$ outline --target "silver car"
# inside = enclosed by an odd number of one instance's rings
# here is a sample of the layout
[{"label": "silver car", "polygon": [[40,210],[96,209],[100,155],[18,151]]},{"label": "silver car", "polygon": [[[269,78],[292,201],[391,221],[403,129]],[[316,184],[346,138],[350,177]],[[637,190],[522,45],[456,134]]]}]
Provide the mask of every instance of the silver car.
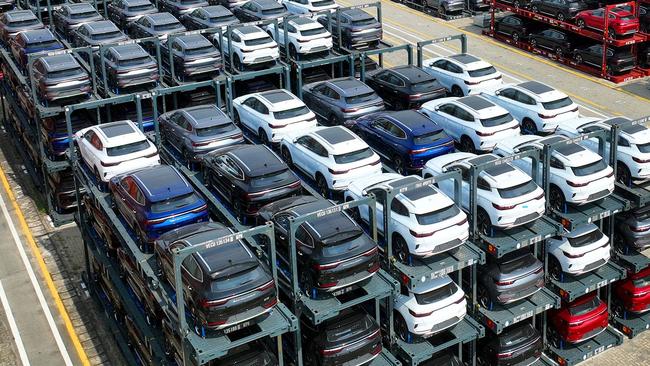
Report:
[{"label": "silver car", "polygon": [[179,109],[162,114],[159,118],[159,123],[163,138],[179,150],[187,162],[200,162],[205,154],[215,149],[245,142],[241,131],[223,111],[213,104],[208,104],[183,109]]}]

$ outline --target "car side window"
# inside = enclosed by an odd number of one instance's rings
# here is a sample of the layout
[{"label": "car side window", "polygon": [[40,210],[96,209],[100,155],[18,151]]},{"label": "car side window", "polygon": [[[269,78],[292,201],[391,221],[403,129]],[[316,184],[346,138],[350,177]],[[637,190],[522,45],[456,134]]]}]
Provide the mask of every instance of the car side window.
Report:
[{"label": "car side window", "polygon": [[531,105],[536,105],[536,101],[533,98],[526,94],[522,92],[518,91],[516,91],[515,96],[515,100],[516,100],[524,104]]},{"label": "car side window", "polygon": [[174,43],[172,47],[175,51],[181,52],[183,51],[181,46],[177,43]]},{"label": "car side window", "polygon": [[326,86],[323,94],[328,97],[336,100],[340,99],[340,95],[334,90],[331,88]]},{"label": "car side window", "polygon": [[399,215],[404,216],[409,216],[409,212],[407,208],[397,199],[393,199],[391,203],[391,211]]},{"label": "car side window", "polygon": [[455,110],[455,116],[460,119],[469,122],[474,122],[475,120],[473,115],[465,110],[465,109],[458,107]]},{"label": "car side window", "polygon": [[[240,36],[234,33],[231,33],[231,41],[234,42],[241,42],[241,38],[239,37]],[[226,43],[227,45],[227,42]]]},{"label": "car side window", "polygon": [[630,145],[629,141],[625,138],[619,136],[618,141],[618,145],[624,147],[630,147]]},{"label": "car side window", "polygon": [[488,182],[483,179],[482,177],[478,177],[477,182],[477,187],[480,189],[491,191],[491,187]]},{"label": "car side window", "polygon": [[498,93],[499,96],[502,96],[509,99],[516,100],[516,96],[517,92],[515,89],[510,88],[507,88],[500,90]]},{"label": "car side window", "polygon": [[313,88],[313,91],[317,93],[325,95],[325,91],[327,88],[328,87],[324,84],[320,84]]},{"label": "car side window", "polygon": [[403,80],[396,76],[391,74],[390,73],[387,79],[387,82],[393,85],[400,86],[405,86],[405,84]]},{"label": "car side window", "polygon": [[139,205],[144,206],[145,204],[145,199],[143,194],[141,190],[136,185],[136,190],[134,199]]},{"label": "car side window", "polygon": [[268,107],[259,101],[257,101],[256,105],[254,108],[256,111],[262,114],[267,115],[269,114],[269,110]]},{"label": "car side window", "polygon": [[565,169],[564,164],[559,160],[555,157],[551,157],[550,162],[550,166],[554,168],[561,169]]},{"label": "car side window", "polygon": [[429,65],[431,66],[445,70],[447,70],[447,66],[448,62],[445,60],[438,60]]},{"label": "car side window", "polygon": [[243,173],[237,164],[228,156],[224,155],[224,159],[226,170],[229,173],[234,177],[238,179],[243,179]]},{"label": "car side window", "polygon": [[242,103],[242,104],[250,108],[255,109],[255,105],[257,104],[257,100],[255,97],[251,97],[247,99]]},{"label": "car side window", "polygon": [[242,4],[242,9],[251,10],[253,10],[253,4],[250,2],[248,2],[243,5]]},{"label": "car side window", "polygon": [[297,228],[296,233],[296,239],[307,247],[314,248],[314,243],[313,239],[309,233],[304,229],[302,225]]},{"label": "car side window", "polygon": [[187,273],[195,279],[200,282],[203,282],[203,279],[202,272],[193,254],[184,259],[182,264],[183,268],[187,271]]},{"label": "car side window", "polygon": [[285,213],[279,213],[281,214],[277,214],[274,218],[274,222],[275,224],[286,232],[288,232],[289,228],[289,219],[290,215]]},{"label": "car side window", "polygon": [[393,123],[389,121],[386,121],[387,132],[392,135],[398,138],[402,139],[406,138],[406,133],[399,127]]},{"label": "car side window", "polygon": [[454,115],[455,115],[456,106],[452,104],[444,104],[439,107],[439,111],[453,116]]},{"label": "car side window", "polygon": [[103,151],[103,145],[99,137],[93,132],[91,137],[90,140],[91,145],[96,149],[101,151],[102,149]]},{"label": "car side window", "polygon": [[287,28],[288,32],[292,33],[296,33],[298,32],[296,28],[292,25],[288,25]]},{"label": "car side window", "polygon": [[461,68],[461,67],[458,66],[450,62],[449,61],[447,67],[449,72],[460,74],[463,72]]},{"label": "car side window", "polygon": [[463,181],[468,182],[469,180],[469,170],[467,167],[460,165],[453,165],[446,168],[445,171],[447,172],[457,169],[455,170],[460,170],[462,178]]},{"label": "car side window", "polygon": [[382,189],[378,188],[370,190],[367,192],[370,193],[374,194],[377,202],[377,204],[381,204],[382,205],[385,203],[386,199],[386,191]]}]

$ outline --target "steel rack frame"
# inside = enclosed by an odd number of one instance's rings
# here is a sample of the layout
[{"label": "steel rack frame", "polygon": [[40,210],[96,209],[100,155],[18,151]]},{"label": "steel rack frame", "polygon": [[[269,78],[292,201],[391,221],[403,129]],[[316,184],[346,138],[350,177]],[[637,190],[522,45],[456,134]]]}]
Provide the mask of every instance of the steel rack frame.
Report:
[{"label": "steel rack frame", "polygon": [[607,263],[597,269],[579,276],[572,276],[562,272],[562,281],[558,281],[550,278],[547,282],[547,287],[555,291],[561,297],[563,301],[571,302],[579,297],[591,292],[607,286],[616,281],[626,278],[627,272],[625,269],[609,260]]},{"label": "steel rack frame", "polygon": [[625,268],[634,273],[636,273],[650,266],[650,258],[643,254],[633,249],[627,248],[626,252],[622,253],[618,251],[614,251],[612,258],[614,260],[620,265]]},{"label": "steel rack frame", "polygon": [[623,343],[624,335],[609,325],[602,333],[591,339],[576,345],[567,346],[563,349],[556,348],[551,345],[547,345],[547,352],[554,362],[564,366],[572,366],[595,356],[610,348],[617,346]]},{"label": "steel rack frame", "polygon": [[41,7],[40,0],[35,0],[35,5],[31,5],[30,0],[18,0],[15,4],[19,7],[26,10],[31,10],[43,23],[43,13],[46,13],[49,25],[53,26],[53,18],[52,14],[54,10],[58,9],[61,5],[52,5],[51,0],[46,0],[46,5]]},{"label": "steel rack frame", "polygon": [[279,61],[275,66],[264,70],[248,71],[234,74],[227,71],[225,72],[226,80],[226,111],[232,118],[234,111],[232,105],[232,101],[237,97],[235,91],[235,83],[239,81],[245,81],[254,79],[261,76],[265,76],[276,75],[280,76],[280,87],[289,90],[291,89],[290,74],[290,70],[289,66]]},{"label": "steel rack frame", "polygon": [[295,77],[294,90],[297,97],[302,99],[303,94],[304,78],[303,71],[323,66],[331,66],[331,75],[336,75],[334,68],[338,65],[338,70],[340,75],[345,75],[343,63],[348,61],[348,72],[349,76],[353,76],[355,73],[354,60],[356,55],[350,54],[337,54],[333,52],[328,56],[316,59],[302,60],[290,60],[289,64],[292,69],[295,70]]},{"label": "steel rack frame", "polygon": [[413,65],[413,47],[409,44],[401,44],[403,45],[389,46],[369,50],[359,51],[356,52],[360,60],[359,66],[360,70],[359,73],[360,77],[359,77],[362,82],[365,82],[366,70],[365,59],[374,56],[378,56],[378,62],[379,68],[383,68],[383,58],[384,54],[389,53],[393,53],[402,51],[406,51],[407,61],[407,65]]},{"label": "steel rack frame", "polygon": [[453,41],[455,40],[459,40],[461,44],[461,53],[464,54],[468,52],[468,40],[466,34],[459,34],[455,35],[447,36],[429,40],[420,41],[416,43],[417,57],[417,67],[423,67],[423,60],[425,48],[426,46]]},{"label": "steel rack frame", "polygon": [[465,5],[464,9],[455,12],[459,14],[447,14],[442,12],[438,9],[433,8],[428,5],[426,0],[402,0],[401,2],[411,7],[421,11],[425,13],[445,20],[454,20],[464,18],[471,16],[473,12],[470,8],[470,5],[468,0],[465,1]]},{"label": "steel rack frame", "polygon": [[[224,32],[218,30],[219,38],[218,43],[220,52],[223,58],[224,41],[227,41],[228,49],[227,58],[225,59],[224,66],[224,70],[231,74],[237,74],[256,70],[240,70],[236,68],[233,62],[233,57],[234,53],[233,51],[231,33],[233,29],[239,28],[245,26],[257,26],[263,29],[263,27],[268,25],[273,24],[275,29],[275,39],[278,39],[278,19],[271,19],[269,20],[262,20],[250,22],[227,25],[225,33],[225,40],[224,39]],[[273,68],[279,65],[284,65],[279,58],[275,62],[275,64]],[[270,68],[268,66],[261,70]],[[243,68],[243,64],[239,65]],[[243,60],[240,61],[243,63]]]},{"label": "steel rack frame", "polygon": [[[174,56],[172,47],[170,46],[166,55],[161,55],[160,61],[166,58],[169,66],[169,70],[164,69],[163,63],[159,61],[159,68],[161,79],[162,80],[163,76],[167,77],[172,84],[169,85],[184,85],[199,82],[205,80],[186,81],[179,79],[176,74],[176,68],[174,62]],[[210,41],[210,37],[218,37],[219,40],[223,40],[223,30],[220,28],[210,28],[170,34],[167,40],[167,44],[171,45],[174,39],[183,36],[194,35],[198,34],[203,35]],[[222,54],[222,47],[220,47],[219,51],[222,58],[222,67],[219,71],[219,75],[218,76],[223,74],[225,67]],[[160,45],[158,45],[158,51],[160,54]],[[227,37],[230,43],[230,36]]]},{"label": "steel rack frame", "polygon": [[[377,18],[378,23],[383,24],[382,19],[382,10],[380,0],[375,2],[369,3],[337,8],[334,12],[327,12],[326,15],[328,19],[328,30],[332,36],[335,49],[343,51],[348,53],[352,53],[362,51],[362,49],[352,49],[343,45],[341,26],[340,17],[340,12],[345,10],[360,9],[367,9],[372,7],[376,9]],[[336,32],[332,32],[332,13],[336,14]],[[382,42],[380,40],[380,48]]]},{"label": "steel rack frame", "polygon": [[650,312],[638,315],[625,312],[622,317],[618,317],[611,313],[610,320],[610,324],[631,339],[643,332],[650,329]]}]

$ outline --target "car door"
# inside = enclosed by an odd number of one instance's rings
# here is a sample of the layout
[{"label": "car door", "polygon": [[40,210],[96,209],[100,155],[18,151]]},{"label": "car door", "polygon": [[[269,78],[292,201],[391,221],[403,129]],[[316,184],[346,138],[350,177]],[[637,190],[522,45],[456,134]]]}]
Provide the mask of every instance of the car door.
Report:
[{"label": "car door", "polygon": [[243,180],[243,174],[235,162],[227,155],[221,155],[216,158],[215,165],[218,169],[216,171],[216,178],[213,183],[214,186],[221,194],[225,198],[232,201],[232,193],[235,187],[233,180],[236,179]]},{"label": "car door", "polygon": [[338,96],[338,93],[331,89],[327,84],[324,83],[316,86],[312,89],[313,97],[309,106],[310,109],[322,119],[327,120],[330,110],[333,106],[333,96]]},{"label": "car door", "polygon": [[126,222],[135,229],[132,225],[137,222],[136,213],[132,206],[136,203],[136,196],[138,193],[138,187],[134,180],[130,175],[121,179],[117,188],[118,192],[118,197],[114,197],[116,202],[115,203]]},{"label": "car door", "polygon": [[[386,198],[386,191],[380,188],[368,189],[368,193],[374,194],[376,199],[376,215],[377,229],[381,232],[383,232],[384,225],[383,208]],[[359,207],[361,219],[368,223],[370,219],[370,207],[367,205],[363,205]]]},{"label": "car door", "polygon": [[247,128],[257,134],[258,129],[260,125],[260,111],[259,113],[261,102],[255,97],[250,97],[243,102],[239,110],[240,114],[240,120],[243,125]]},{"label": "car door", "polygon": [[604,28],[604,9],[600,8],[602,9],[598,9],[594,10],[589,14],[585,18],[585,24],[589,27],[600,29]]},{"label": "car door", "polygon": [[440,59],[429,65],[432,67],[434,72],[430,74],[432,74],[447,90],[451,90],[452,82],[452,75],[448,69],[447,70],[449,62],[443,59]]},{"label": "car door", "polygon": [[[388,132],[389,130],[387,126],[388,121],[384,118],[379,118],[369,123],[367,133],[364,137],[368,139],[367,143],[371,146],[380,150],[380,147],[383,139],[391,137]],[[383,150],[378,152],[381,154],[384,154]]]},{"label": "car door", "polygon": [[95,132],[92,130],[88,130],[82,137],[78,142],[79,153],[83,159],[90,169],[94,169],[94,160],[91,154],[93,153],[92,148],[91,141],[95,135]]},{"label": "car door", "polygon": [[171,116],[168,126],[170,130],[170,138],[176,147],[180,149],[183,143],[183,135],[187,132],[188,126],[191,128],[191,126],[180,111]]},{"label": "car door", "polygon": [[603,45],[595,45],[586,49],[583,53],[583,60],[587,63],[599,67],[602,65],[603,49]]},{"label": "car door", "polygon": [[454,140],[459,141],[462,133],[462,129],[458,117],[456,116],[457,112],[457,106],[451,103],[446,103],[441,105],[440,105],[437,111],[441,117],[441,121],[444,125],[440,124],[444,129]]}]

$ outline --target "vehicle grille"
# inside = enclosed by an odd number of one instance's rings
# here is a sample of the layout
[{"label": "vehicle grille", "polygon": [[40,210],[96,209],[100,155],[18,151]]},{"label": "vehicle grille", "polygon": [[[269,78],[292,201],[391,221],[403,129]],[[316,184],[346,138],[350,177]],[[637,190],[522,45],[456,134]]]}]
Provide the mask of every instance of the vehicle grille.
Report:
[{"label": "vehicle grille", "polygon": [[328,47],[324,46],[321,46],[317,47],[310,49],[310,52],[320,52],[328,50]]},{"label": "vehicle grille", "polygon": [[606,196],[610,193],[609,190],[606,189],[599,192],[589,195],[587,199],[588,201],[590,200],[594,200],[602,198]]},{"label": "vehicle grille", "polygon": [[606,260],[605,259],[601,259],[584,267],[584,272],[587,272],[599,267],[605,264]]},{"label": "vehicle grille", "polygon": [[273,59],[273,57],[271,56],[264,56],[266,57],[256,58],[255,61],[256,63],[272,61]]},{"label": "vehicle grille", "polygon": [[451,241],[436,246],[435,248],[435,252],[440,253],[460,245],[461,241],[461,240],[457,238]]},{"label": "vehicle grille", "polygon": [[460,317],[453,317],[443,322],[436,324],[432,329],[433,333],[447,328],[460,321]]},{"label": "vehicle grille", "polygon": [[514,223],[516,225],[525,223],[533,220],[540,216],[538,213],[535,212],[516,219]]}]

